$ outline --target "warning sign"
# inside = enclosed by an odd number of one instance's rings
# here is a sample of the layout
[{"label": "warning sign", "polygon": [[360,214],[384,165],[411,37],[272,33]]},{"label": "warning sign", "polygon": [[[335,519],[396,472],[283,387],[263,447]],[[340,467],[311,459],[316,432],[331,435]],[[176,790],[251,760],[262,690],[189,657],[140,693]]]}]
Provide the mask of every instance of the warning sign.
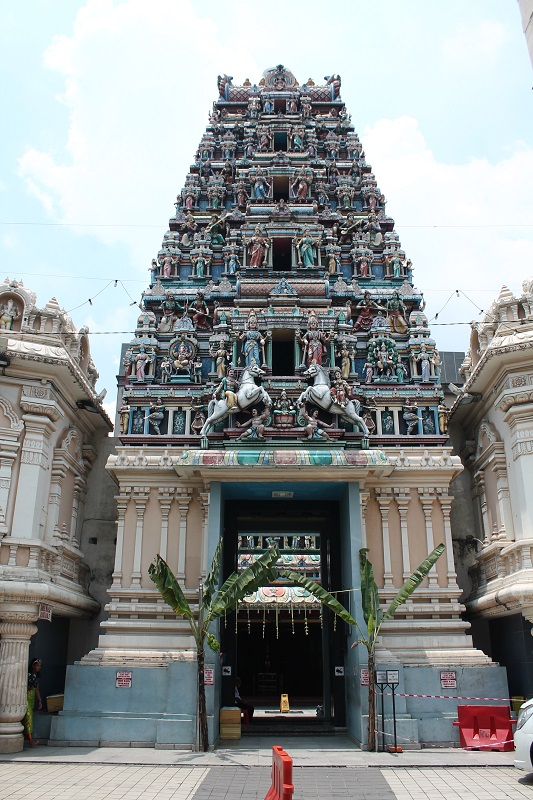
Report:
[{"label": "warning sign", "polygon": [[369,670],[366,668],[362,668],[360,671],[360,685],[363,686],[369,686]]},{"label": "warning sign", "polygon": [[456,671],[442,671],[440,674],[441,689],[457,689]]},{"label": "warning sign", "polygon": [[132,688],[132,671],[116,671],[116,688]]},{"label": "warning sign", "polygon": [[47,604],[39,604],[39,619],[44,620],[51,622],[52,618],[52,607]]},{"label": "warning sign", "polygon": [[214,685],[214,669],[212,668],[205,668],[204,673],[204,684],[207,685]]}]

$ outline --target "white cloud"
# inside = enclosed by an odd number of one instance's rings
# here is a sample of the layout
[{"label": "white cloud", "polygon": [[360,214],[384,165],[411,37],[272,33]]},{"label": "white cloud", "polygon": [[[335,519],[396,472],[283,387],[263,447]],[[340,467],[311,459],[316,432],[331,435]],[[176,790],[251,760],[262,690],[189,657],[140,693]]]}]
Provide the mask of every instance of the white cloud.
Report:
[{"label": "white cloud", "polygon": [[69,109],[69,127],[64,155],[30,149],[20,158],[19,171],[28,188],[55,220],[71,224],[110,226],[78,230],[98,236],[105,243],[126,243],[131,249],[137,266],[145,265],[159,247],[166,220],[172,215],[175,196],[181,188],[207,119],[207,112],[216,96],[216,75],[225,68],[255,75],[260,71],[252,57],[233,39],[230,46],[220,41],[214,21],[201,17],[201,12],[190,0],[151,0],[128,0],[117,5],[110,0],[89,0],[77,15],[72,36],[57,37],[45,54],[45,66],[63,75],[66,88],[59,99]]},{"label": "white cloud", "polygon": [[453,35],[445,39],[442,44],[442,50],[444,55],[448,60],[459,64],[466,63],[472,64],[478,62],[481,68],[487,60],[497,59],[509,39],[509,31],[504,23],[494,20],[484,20],[472,28],[461,24],[456,30]]},{"label": "white cloud", "polygon": [[10,250],[14,250],[17,246],[18,242],[17,237],[9,233],[7,233],[2,235],[1,241],[4,248]]},{"label": "white cloud", "polygon": [[[388,199],[387,212],[396,219],[396,227],[408,256],[412,258],[416,269],[415,280],[430,302],[430,316],[440,308],[454,289],[463,291],[481,308],[486,309],[504,282],[515,292],[519,292],[523,278],[530,274],[533,261],[533,200],[530,189],[533,178],[533,149],[521,145],[501,161],[493,164],[485,159],[475,159],[465,164],[440,163],[433,154],[415,120],[407,116],[393,120],[383,119],[364,131],[363,140],[368,160],[375,165],[378,183]],[[475,306],[467,300],[454,297],[443,314],[439,316],[439,322],[466,321],[478,316]],[[448,348],[465,346],[468,334],[465,328],[439,328],[435,325],[434,334]]]}]

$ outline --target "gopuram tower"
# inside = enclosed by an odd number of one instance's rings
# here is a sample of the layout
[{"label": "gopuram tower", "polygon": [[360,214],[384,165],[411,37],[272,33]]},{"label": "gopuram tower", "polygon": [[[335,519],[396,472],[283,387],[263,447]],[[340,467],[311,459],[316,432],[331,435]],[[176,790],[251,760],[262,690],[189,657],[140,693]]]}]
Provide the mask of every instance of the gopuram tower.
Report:
[{"label": "gopuram tower", "polygon": [[[234,86],[228,76],[218,76],[218,95],[152,269],[134,339],[129,344],[120,381],[120,444],[107,465],[117,484],[118,524],[113,579],[98,647],[70,669],[64,710],[55,722],[51,737],[57,740],[144,742],[165,746],[190,747],[195,735],[196,657],[187,625],[164,605],[147,573],[156,552],[168,561],[190,602],[194,603],[220,536],[224,539],[223,578],[248,564],[276,540],[284,563],[318,581],[339,597],[361,623],[359,549],[368,546],[383,602],[388,604],[409,574],[440,541],[446,544],[445,554],[415,594],[383,628],[376,659],[380,668],[398,670],[402,695],[442,694],[442,671],[455,674],[457,694],[506,697],[506,674],[472,645],[456,579],[450,523],[450,483],[462,468],[447,442],[447,416],[440,381],[440,356],[425,317],[423,295],[413,284],[412,269],[340,93],[341,77],[331,75],[321,87],[309,80],[303,85],[282,65],[266,71],[259,83]],[[323,722],[365,743],[367,696],[363,647],[351,649],[356,633],[333,621],[305,591],[281,582],[258,591],[220,625],[221,657],[211,654],[213,684],[207,687],[211,742],[219,736],[219,707],[234,704],[234,676],[242,677],[241,693],[259,706],[278,705],[280,693],[287,693],[292,706],[323,706]],[[456,742],[456,700],[440,700],[427,707],[419,698],[402,696],[396,701],[403,746]],[[119,670],[130,675],[128,686],[116,679]]]}]

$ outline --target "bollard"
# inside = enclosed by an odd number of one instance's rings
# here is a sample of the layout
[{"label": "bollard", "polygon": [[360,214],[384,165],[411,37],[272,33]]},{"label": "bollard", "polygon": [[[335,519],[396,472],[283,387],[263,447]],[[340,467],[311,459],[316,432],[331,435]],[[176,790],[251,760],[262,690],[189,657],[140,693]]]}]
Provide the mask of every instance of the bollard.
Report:
[{"label": "bollard", "polygon": [[271,779],[272,784],[264,800],[292,800],[294,791],[294,787],[292,781],[292,758],[279,746],[273,746]]},{"label": "bollard", "polygon": [[483,750],[513,751],[514,747],[512,726],[514,721],[511,720],[509,706],[476,706],[458,705],[458,720],[452,723],[460,728],[460,747]]}]

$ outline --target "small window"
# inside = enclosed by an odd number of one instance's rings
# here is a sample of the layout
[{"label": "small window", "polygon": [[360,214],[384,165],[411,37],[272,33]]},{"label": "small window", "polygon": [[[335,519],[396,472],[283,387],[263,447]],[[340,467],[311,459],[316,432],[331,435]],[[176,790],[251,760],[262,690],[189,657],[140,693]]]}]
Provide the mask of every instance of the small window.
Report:
[{"label": "small window", "polygon": [[272,350],[272,374],[278,376],[290,376],[294,375],[295,367],[295,356],[294,335],[294,331],[279,331],[273,331]]},{"label": "small window", "polygon": [[286,132],[276,131],[274,134],[274,151],[287,151],[288,147],[288,138]]},{"label": "small window", "polygon": [[290,271],[292,267],[292,242],[290,238],[280,237],[273,238],[272,247],[272,269],[275,271]]},{"label": "small window", "polygon": [[275,175],[273,178],[273,199],[276,201],[283,199],[288,202],[289,198],[289,176]]}]

